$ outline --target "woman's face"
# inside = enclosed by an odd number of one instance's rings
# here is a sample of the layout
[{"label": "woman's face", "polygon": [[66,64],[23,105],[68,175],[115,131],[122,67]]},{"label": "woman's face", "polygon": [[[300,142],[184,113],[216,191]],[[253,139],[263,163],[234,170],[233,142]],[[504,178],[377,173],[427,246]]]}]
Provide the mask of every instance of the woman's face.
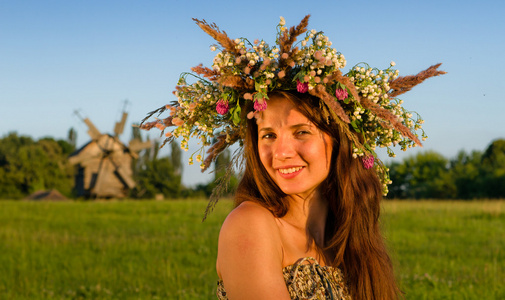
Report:
[{"label": "woman's face", "polygon": [[258,130],[258,149],[261,162],[272,178],[283,192],[289,195],[297,195],[305,198],[311,194],[328,175],[330,166],[332,150],[332,141],[329,135],[319,130],[309,119],[299,112],[289,100],[279,96],[271,96],[267,108],[257,120]]}]

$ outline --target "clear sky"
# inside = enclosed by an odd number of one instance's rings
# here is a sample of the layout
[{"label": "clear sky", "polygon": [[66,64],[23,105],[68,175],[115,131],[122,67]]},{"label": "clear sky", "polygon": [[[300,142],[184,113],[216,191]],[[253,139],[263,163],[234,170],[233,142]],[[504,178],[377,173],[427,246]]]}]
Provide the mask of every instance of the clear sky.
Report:
[{"label": "clear sky", "polygon": [[[232,38],[242,37],[263,39],[273,44],[275,40],[275,28],[281,16],[285,17],[288,26],[297,25],[305,14],[312,14],[308,29],[324,30],[336,49],[345,55],[348,64],[345,70],[360,62],[368,62],[372,67],[385,68],[394,60],[401,75],[412,75],[440,61],[447,75],[430,79],[401,97],[406,108],[420,113],[426,121],[424,127],[429,137],[421,151],[434,150],[451,159],[460,151],[484,150],[492,140],[505,137],[505,72],[505,1],[422,1],[194,1],[190,0],[136,1],[0,0],[0,137],[15,130],[19,135],[28,135],[36,139],[46,136],[65,139],[71,126],[78,131],[78,147],[88,142],[87,127],[73,114],[76,109],[85,117],[89,117],[102,132],[111,132],[120,115],[124,101],[128,100],[129,123],[140,121],[146,113],[175,99],[172,93],[180,73],[200,63],[210,67],[214,53],[208,47],[215,42],[197,27],[190,18],[199,18],[214,22]],[[189,185],[210,180],[211,175],[200,175],[198,165],[185,167],[183,181]],[[121,138],[127,142],[132,134],[128,128]],[[153,132],[149,134],[150,139],[159,136]],[[405,155],[398,154],[398,162]],[[169,153],[167,148],[160,153]],[[406,153],[414,154],[418,149]]]}]

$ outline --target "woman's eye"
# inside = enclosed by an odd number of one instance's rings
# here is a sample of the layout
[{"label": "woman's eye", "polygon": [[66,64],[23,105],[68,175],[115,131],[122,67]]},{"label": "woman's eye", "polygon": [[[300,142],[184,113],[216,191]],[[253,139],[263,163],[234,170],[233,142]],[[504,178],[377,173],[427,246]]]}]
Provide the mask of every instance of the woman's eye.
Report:
[{"label": "woman's eye", "polygon": [[299,131],[297,131],[296,134],[299,135],[306,135],[311,133],[309,131],[301,130]]},{"label": "woman's eye", "polygon": [[271,139],[275,137],[275,135],[270,133],[266,134],[262,135],[262,137],[260,138],[265,139]]}]

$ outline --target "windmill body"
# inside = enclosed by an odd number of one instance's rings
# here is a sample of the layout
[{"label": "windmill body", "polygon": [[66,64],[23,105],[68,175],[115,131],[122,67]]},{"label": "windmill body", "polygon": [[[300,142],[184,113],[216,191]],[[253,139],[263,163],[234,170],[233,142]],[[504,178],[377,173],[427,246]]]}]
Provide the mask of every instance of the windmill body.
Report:
[{"label": "windmill body", "polygon": [[95,198],[123,198],[128,195],[128,191],[137,185],[133,179],[132,160],[138,157],[137,151],[151,147],[151,141],[143,142],[136,140],[132,140],[127,146],[120,141],[118,137],[123,131],[127,115],[124,112],[121,121],[116,123],[115,130],[115,135],[105,134],[100,133],[90,120],[86,118],[82,121],[89,127],[88,133],[91,137],[91,141],[73,153],[69,158],[70,163],[77,166],[77,170],[75,180],[75,190],[78,197]]}]

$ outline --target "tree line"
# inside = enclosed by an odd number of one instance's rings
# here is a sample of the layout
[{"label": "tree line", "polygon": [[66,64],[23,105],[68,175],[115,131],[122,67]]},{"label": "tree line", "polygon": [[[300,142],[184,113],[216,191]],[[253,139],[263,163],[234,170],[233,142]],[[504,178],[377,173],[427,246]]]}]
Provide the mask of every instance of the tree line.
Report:
[{"label": "tree line", "polygon": [[[28,136],[21,136],[14,132],[9,133],[0,139],[0,199],[22,199],[35,192],[55,189],[68,198],[76,198],[74,187],[76,168],[69,163],[68,158],[76,149],[76,131],[70,128],[67,139],[56,139],[48,137],[35,140]],[[170,144],[170,155],[159,157],[159,142],[155,142],[152,147],[141,152],[138,158],[132,162],[133,178],[137,185],[130,191],[129,197],[139,199],[151,199],[160,196],[165,199],[197,197],[209,197],[215,185],[215,181],[223,174],[220,170],[230,162],[230,154],[226,151],[219,157],[214,165],[214,179],[207,183],[203,183],[193,187],[187,187],[182,184],[182,175],[183,169],[181,148],[175,143]],[[238,182],[236,176],[232,174],[229,187],[224,191],[224,195],[232,193]],[[138,127],[133,127],[132,139],[143,140]]]},{"label": "tree line", "polygon": [[[388,198],[407,199],[464,199],[505,198],[505,139],[494,140],[484,151],[459,152],[454,158],[449,159],[434,151],[426,151],[406,158],[402,161],[387,164],[390,170],[392,183],[389,187]],[[70,128],[67,139],[55,139],[48,137],[35,140],[27,136],[19,136],[13,131],[0,139],[0,199],[21,199],[37,191],[55,189],[69,198],[74,198],[74,181],[75,167],[68,164],[68,156],[76,150],[76,132]],[[210,196],[218,180],[222,177],[231,158],[229,151],[223,153],[217,160],[214,166],[214,178],[210,182],[191,187],[187,187],[182,184],[183,165],[181,151],[177,144],[173,142],[169,156],[158,157],[159,144],[142,152],[138,159],[133,162],[132,169],[137,186],[131,190],[130,197],[140,199],[151,199],[161,194],[165,199]],[[237,175],[232,174],[225,192],[232,194],[238,183]],[[137,127],[133,132],[133,138],[142,139]]]},{"label": "tree line", "polygon": [[453,159],[448,159],[434,151],[428,151],[406,158],[401,162],[396,162],[389,164],[391,180],[393,181],[389,188],[388,198],[411,199],[462,199],[505,198],[505,139],[497,139],[490,144],[484,152],[478,151],[465,152],[461,150]]}]

